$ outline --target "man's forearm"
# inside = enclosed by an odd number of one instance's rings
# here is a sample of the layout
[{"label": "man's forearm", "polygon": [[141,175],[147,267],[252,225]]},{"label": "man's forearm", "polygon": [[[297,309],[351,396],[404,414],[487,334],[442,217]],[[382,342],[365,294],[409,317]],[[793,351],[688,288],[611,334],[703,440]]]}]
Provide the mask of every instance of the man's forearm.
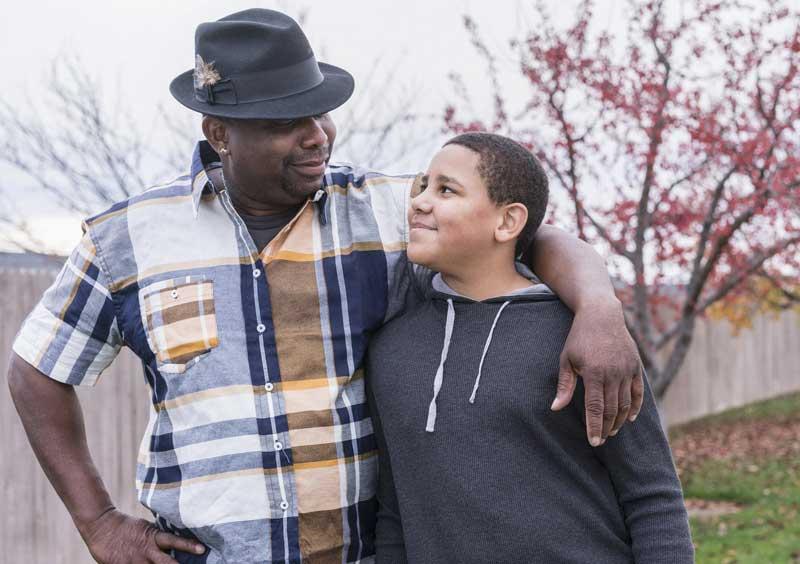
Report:
[{"label": "man's forearm", "polygon": [[543,224],[537,232],[531,247],[526,254],[530,266],[538,278],[555,292],[559,297],[572,311],[576,312],[583,307],[595,304],[605,304],[617,306],[618,302],[605,264],[601,256],[588,244],[574,236],[556,227]]},{"label": "man's forearm", "polygon": [[113,508],[110,497],[92,460],[87,444],[82,412],[76,393],[72,387],[55,381],[42,374],[14,353],[9,369],[8,383],[11,394],[31,445],[46,475],[67,508],[80,532],[84,535],[86,528],[101,515]]},{"label": "man's forearm", "polygon": [[622,305],[616,296],[603,260],[588,244],[557,228],[550,226],[541,226],[527,254],[528,263],[539,278],[554,291],[575,314],[572,326],[560,358],[558,389],[552,408],[556,410],[562,409],[571,399],[578,376],[583,379],[587,390],[585,402],[587,435],[591,444],[597,447],[607,437],[615,434],[627,419],[634,420],[641,406],[642,392],[641,363],[636,346],[627,330]]}]

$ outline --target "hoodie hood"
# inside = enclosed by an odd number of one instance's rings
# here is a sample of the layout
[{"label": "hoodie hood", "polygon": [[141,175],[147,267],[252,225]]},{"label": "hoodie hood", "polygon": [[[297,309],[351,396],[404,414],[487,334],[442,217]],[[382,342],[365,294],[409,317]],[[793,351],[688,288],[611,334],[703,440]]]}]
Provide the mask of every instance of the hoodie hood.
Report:
[{"label": "hoodie hood", "polygon": [[460,294],[448,286],[439,273],[434,276],[431,283],[433,291],[431,295],[432,300],[447,301],[447,314],[445,324],[445,333],[439,365],[434,376],[433,395],[429,407],[425,431],[434,432],[437,415],[437,398],[443,384],[444,370],[456,320],[455,303],[462,303],[466,308],[471,304],[488,304],[497,303],[501,304],[495,315],[488,332],[479,364],[477,368],[477,373],[469,403],[474,404],[480,383],[484,362],[492,341],[497,324],[504,310],[511,304],[518,301],[526,302],[557,299],[550,289],[543,284],[536,284],[533,273],[522,263],[517,262],[515,265],[519,273],[531,281],[531,286],[514,291],[507,295],[495,297],[479,302]]},{"label": "hoodie hood", "polygon": [[[545,285],[537,282],[534,274],[527,266],[520,262],[515,262],[516,271],[522,276],[528,279],[532,283],[529,287],[518,289],[506,295],[493,297],[480,303],[492,303],[521,300],[524,301],[535,301],[539,299],[554,299],[556,295]],[[431,280],[431,298],[435,300],[442,300],[453,299],[457,302],[475,302],[475,300],[461,294],[449,287],[440,274],[436,273]]]}]

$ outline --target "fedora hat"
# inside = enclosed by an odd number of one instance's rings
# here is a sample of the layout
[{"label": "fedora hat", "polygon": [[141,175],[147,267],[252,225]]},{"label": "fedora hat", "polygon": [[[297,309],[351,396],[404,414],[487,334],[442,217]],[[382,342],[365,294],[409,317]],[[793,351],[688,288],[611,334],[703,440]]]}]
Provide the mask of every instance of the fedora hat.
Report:
[{"label": "fedora hat", "polygon": [[176,77],[170,85],[170,93],[184,106],[204,114],[225,117],[251,119],[289,119],[323,114],[343,104],[351,96],[354,86],[353,77],[343,69],[317,61],[305,35],[296,22],[285,14],[270,9],[249,9],[225,17],[215,22],[202,23],[197,28],[195,36],[195,68]]}]

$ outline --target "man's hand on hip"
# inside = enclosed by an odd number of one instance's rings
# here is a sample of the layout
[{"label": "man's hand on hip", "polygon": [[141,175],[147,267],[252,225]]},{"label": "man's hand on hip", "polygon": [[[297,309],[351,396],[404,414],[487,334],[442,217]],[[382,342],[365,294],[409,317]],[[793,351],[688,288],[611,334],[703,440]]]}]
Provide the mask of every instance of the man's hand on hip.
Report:
[{"label": "man's hand on hip", "polygon": [[145,520],[132,517],[113,509],[103,514],[92,523],[82,528],[81,533],[94,559],[101,564],[176,564],[178,563],[165,552],[175,550],[195,554],[204,554],[205,548],[201,543],[158,530],[153,524]]},{"label": "man's hand on hip", "polygon": [[609,436],[615,435],[627,420],[633,421],[641,409],[644,387],[641,363],[636,345],[626,328],[622,310],[618,300],[610,303],[602,302],[589,305],[575,312],[573,324],[561,355],[557,396],[551,408],[557,411],[568,405],[572,398],[578,376],[582,377],[584,384],[587,434],[590,444],[598,447]]}]

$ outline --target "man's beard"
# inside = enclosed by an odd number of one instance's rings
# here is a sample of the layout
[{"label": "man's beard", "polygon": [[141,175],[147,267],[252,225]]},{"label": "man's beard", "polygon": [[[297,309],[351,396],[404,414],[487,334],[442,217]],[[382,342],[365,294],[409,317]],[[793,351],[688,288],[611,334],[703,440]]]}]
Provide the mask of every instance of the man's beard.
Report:
[{"label": "man's beard", "polygon": [[320,189],[322,188],[324,176],[320,178],[319,182],[304,184],[298,183],[284,176],[281,183],[281,190],[294,201],[300,202],[304,201],[316,193]]},{"label": "man's beard", "polygon": [[283,192],[293,199],[301,202],[307,199],[323,187],[324,174],[320,178],[318,182],[310,181],[301,183],[293,179],[289,172],[293,163],[309,161],[310,160],[323,160],[326,164],[326,169],[330,158],[332,146],[327,146],[318,151],[311,151],[285,159],[283,163],[284,174],[282,176],[281,187]]}]

